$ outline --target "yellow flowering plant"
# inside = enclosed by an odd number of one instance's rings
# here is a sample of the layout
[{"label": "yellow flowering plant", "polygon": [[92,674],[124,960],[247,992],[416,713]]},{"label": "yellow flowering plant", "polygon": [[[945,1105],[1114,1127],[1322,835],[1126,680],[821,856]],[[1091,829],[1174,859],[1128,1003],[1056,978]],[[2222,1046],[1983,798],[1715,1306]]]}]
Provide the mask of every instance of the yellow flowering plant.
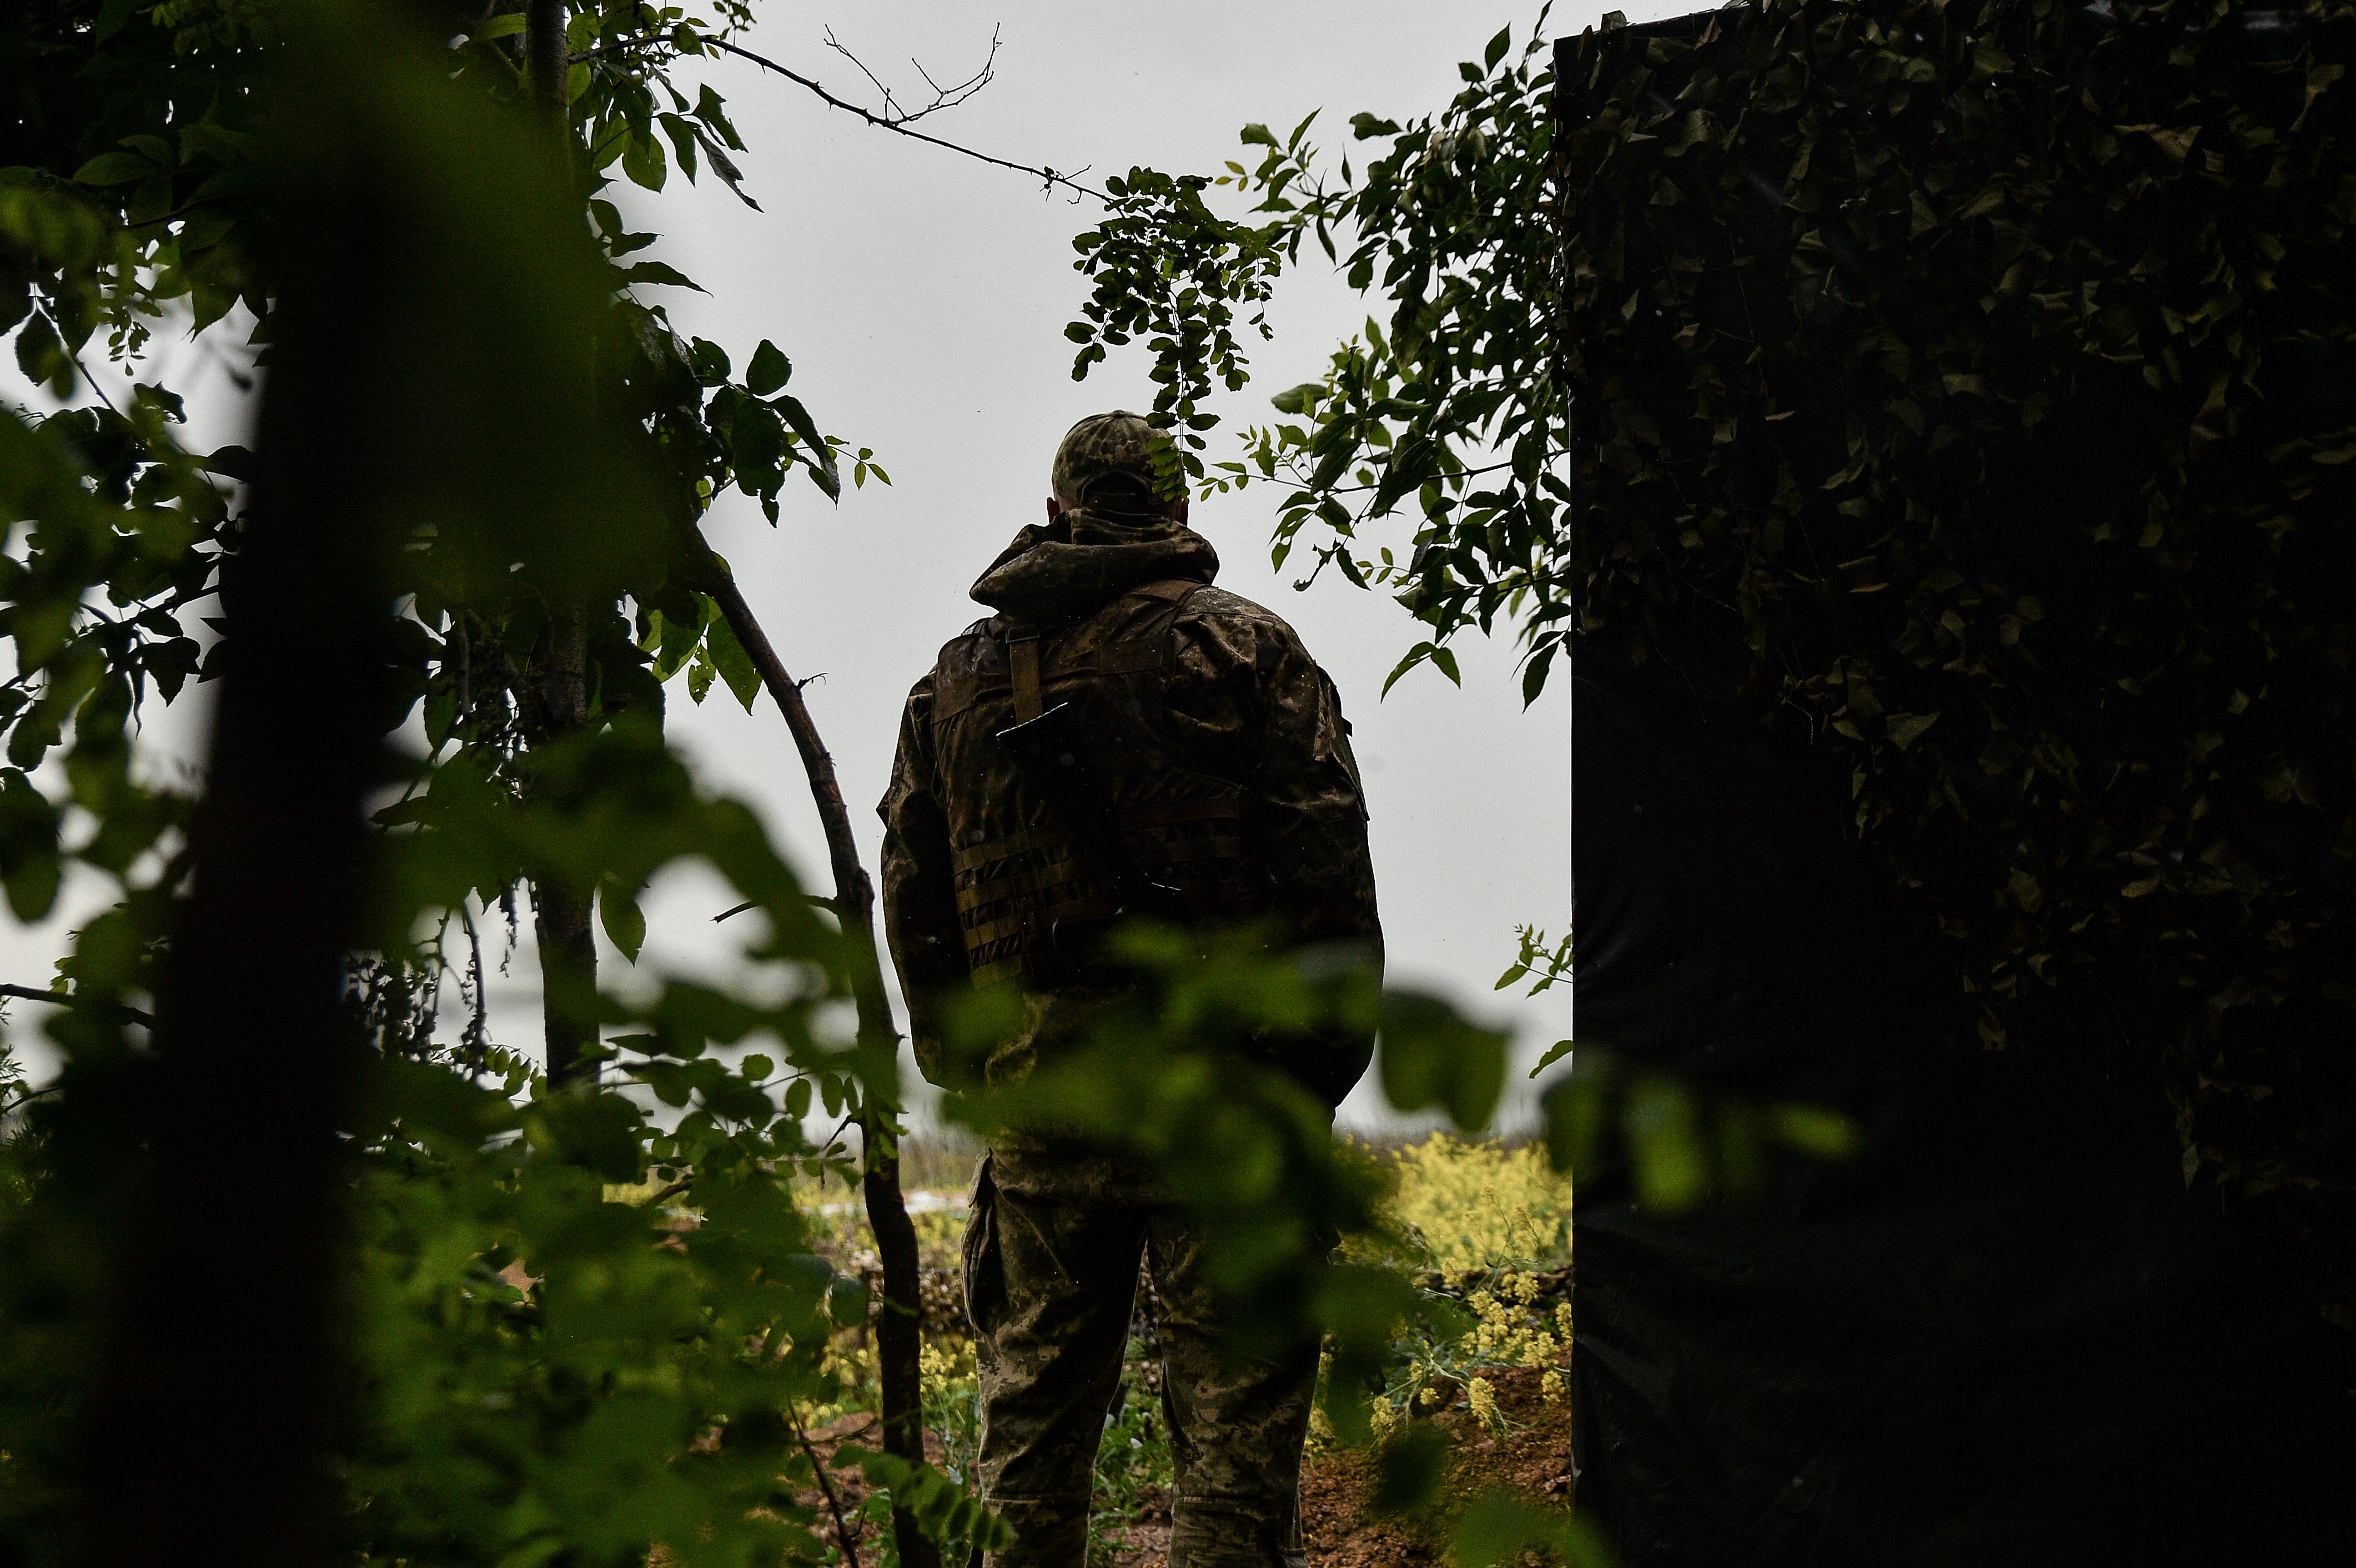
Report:
[{"label": "yellow flowering plant", "polygon": [[[1550,1169],[1543,1149],[1435,1134],[1391,1151],[1361,1150],[1380,1167],[1388,1190],[1377,1211],[1381,1230],[1345,1240],[1345,1255],[1409,1270],[1418,1286],[1416,1307],[1394,1325],[1392,1351],[1369,1415],[1378,1445],[1405,1433],[1412,1422],[1462,1405],[1495,1435],[1511,1430],[1488,1373],[1507,1368],[1537,1371],[1547,1403],[1558,1402],[1567,1388],[1560,1369],[1572,1338],[1569,1284],[1570,1180]],[[1316,1425],[1312,1439],[1328,1442],[1327,1427]]]}]

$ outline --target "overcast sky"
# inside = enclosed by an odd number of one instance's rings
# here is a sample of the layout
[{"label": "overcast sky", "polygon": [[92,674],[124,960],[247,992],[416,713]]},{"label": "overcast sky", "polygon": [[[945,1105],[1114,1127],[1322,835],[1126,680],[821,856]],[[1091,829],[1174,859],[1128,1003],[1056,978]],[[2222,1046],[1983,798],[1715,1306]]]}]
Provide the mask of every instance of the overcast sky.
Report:
[{"label": "overcast sky", "polygon": [[[1055,443],[1083,414],[1152,401],[1143,349],[1120,350],[1076,385],[1064,329],[1087,292],[1070,244],[1098,208],[1039,192],[1036,182],[864,126],[746,61],[731,59],[681,70],[723,92],[750,153],[740,159],[762,212],[749,212],[714,183],[648,195],[620,187],[632,224],[663,235],[652,251],[710,291],[654,290],[682,332],[719,341],[741,366],[764,336],[792,357],[795,389],[825,431],[873,449],[894,483],[847,493],[839,507],[797,481],[777,528],[732,492],[707,527],[796,677],[833,752],[873,868],[900,701],[941,643],[984,612],[966,596],[971,581],[1016,528],[1041,517]],[[825,47],[827,27],[905,100],[926,96],[912,57],[944,82],[969,76],[1001,37],[993,82],[926,129],[1014,161],[1107,175],[1142,165],[1215,173],[1248,121],[1286,129],[1316,109],[1323,143],[1338,156],[1357,110],[1401,120],[1441,107],[1461,84],[1455,67],[1510,22],[1517,48],[1537,16],[1534,5],[1284,0],[1149,7],[937,1],[836,8],[770,3],[747,46],[863,102],[875,96],[849,60]],[[1569,997],[1491,994],[1522,922],[1560,932],[1569,919],[1568,683],[1525,712],[1507,643],[1462,645],[1462,691],[1426,667],[1376,696],[1419,625],[1386,598],[1328,577],[1297,593],[1298,563],[1273,571],[1268,548],[1276,491],[1256,489],[1196,504],[1193,519],[1222,554],[1220,582],[1288,618],[1340,686],[1370,796],[1373,848],[1394,981],[1439,990],[1515,1032],[1526,1061],[1569,1029]],[[793,746],[766,698],[750,717],[719,691],[698,710],[675,686],[671,734],[714,788],[753,801],[814,886],[825,881],[823,847]],[[1268,394],[1320,374],[1330,350],[1378,305],[1345,289],[1318,260],[1282,283],[1269,314],[1277,338],[1252,349],[1254,384],[1221,403],[1212,457],[1231,453],[1233,424],[1266,418]],[[652,890],[646,964],[726,976],[737,938],[708,923],[726,897],[708,876],[686,871]],[[90,915],[103,888],[80,877],[52,920],[30,930],[0,920],[0,979],[43,987],[70,928]],[[194,445],[241,439],[245,411],[218,361],[167,344],[166,380],[195,394]],[[496,995],[499,1039],[537,1045],[536,965],[526,949]],[[155,766],[201,754],[200,713],[150,723]],[[13,1039],[35,1074],[45,1066],[32,1005],[18,1004]],[[1370,1127],[1387,1119],[1370,1074],[1343,1118]],[[1554,32],[1587,27],[1603,6],[1574,4],[1553,13]],[[40,406],[9,367],[0,396]],[[1621,5],[1635,20],[1696,7]]]}]

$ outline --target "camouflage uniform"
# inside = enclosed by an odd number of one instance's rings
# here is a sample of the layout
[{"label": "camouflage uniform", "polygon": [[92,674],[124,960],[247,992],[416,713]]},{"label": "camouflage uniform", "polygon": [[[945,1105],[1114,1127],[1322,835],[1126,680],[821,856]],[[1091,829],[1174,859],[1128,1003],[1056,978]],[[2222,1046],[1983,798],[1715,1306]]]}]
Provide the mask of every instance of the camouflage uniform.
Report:
[{"label": "camouflage uniform", "polygon": [[[1034,791],[998,734],[1060,702],[1076,703],[1122,853],[1178,901],[1182,917],[1202,923],[1275,917],[1296,943],[1356,943],[1381,958],[1363,795],[1334,688],[1287,624],[1265,609],[1210,585],[1218,560],[1209,542],[1154,508],[1150,491],[1151,434],[1134,414],[1084,420],[1059,450],[1054,479],[1062,516],[1021,531],[972,589],[998,613],[953,639],[907,699],[884,816],[884,900],[888,937],[909,999],[919,1067],[937,1083],[952,1079],[938,1025],[943,1000],[977,983],[1021,986],[1023,1020],[978,1064],[986,1083],[1017,1083],[1117,995],[1087,962],[1086,948],[1123,905],[1102,850]],[[1296,1487],[1314,1364],[1237,1365],[1225,1358],[1195,1232],[1132,1160],[1035,1136],[996,1140],[978,1181],[966,1246],[966,1285],[983,1388],[983,1494],[1023,1534],[990,1568],[1080,1568],[1094,1455],[1118,1381],[1141,1256],[1151,1270],[1164,1310],[1164,1401],[1178,1468],[1171,1568],[1270,1568],[1300,1562]],[[1284,1062],[1304,1084],[1335,1104],[1365,1068],[1370,1040],[1306,1042]]]}]

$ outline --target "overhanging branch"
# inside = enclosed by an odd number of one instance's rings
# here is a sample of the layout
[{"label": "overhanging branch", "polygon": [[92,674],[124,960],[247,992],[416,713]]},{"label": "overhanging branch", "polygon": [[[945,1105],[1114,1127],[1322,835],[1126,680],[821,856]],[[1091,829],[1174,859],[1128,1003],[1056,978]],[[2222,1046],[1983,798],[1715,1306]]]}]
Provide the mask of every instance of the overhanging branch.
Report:
[{"label": "overhanging branch", "polygon": [[988,65],[977,80],[943,91],[937,102],[913,113],[877,112],[832,94],[819,82],[757,53],[715,37],[690,35],[686,41],[675,31],[613,42],[570,55],[569,63],[580,63],[643,48],[682,48],[689,39],[699,47],[737,56],[800,85],[832,108],[841,109],[874,126],[991,165],[1039,177],[1049,189],[1060,186],[1084,197],[1108,201],[1106,193],[1080,183],[1076,176],[1087,172],[1087,167],[1066,174],[1044,165],[1029,165],[991,155],[913,128],[911,122],[969,95],[989,79]]},{"label": "overhanging branch", "polygon": [[[97,998],[80,997],[73,993],[41,989],[12,984],[0,984],[0,997],[30,1000],[68,1008],[86,1005]],[[130,1022],[152,1028],[155,1021],[152,1016],[138,1008],[118,1002],[108,1002],[109,1008]]]}]

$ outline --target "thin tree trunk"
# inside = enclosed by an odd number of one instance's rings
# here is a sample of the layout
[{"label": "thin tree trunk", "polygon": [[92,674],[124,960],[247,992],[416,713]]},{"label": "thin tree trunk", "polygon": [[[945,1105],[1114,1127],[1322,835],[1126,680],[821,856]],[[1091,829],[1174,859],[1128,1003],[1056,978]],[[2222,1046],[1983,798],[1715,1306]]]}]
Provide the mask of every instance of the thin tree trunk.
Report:
[{"label": "thin tree trunk", "polygon": [[[595,1064],[583,1060],[583,1050],[595,1037],[591,1003],[595,992],[597,958],[592,919],[595,891],[543,880],[533,883],[535,933],[542,976],[544,1041],[548,1076],[552,1085],[595,1079]],[[531,668],[539,721],[534,744],[552,742],[578,731],[586,721],[586,605],[575,590],[552,596],[545,642]],[[524,36],[525,75],[530,101],[548,136],[569,144],[566,107],[566,8],[562,0],[528,0]]]},{"label": "thin tree trunk", "polygon": [[566,101],[565,87],[568,66],[566,37],[566,7],[562,0],[527,0],[525,10],[524,49],[524,73],[530,96],[537,112],[562,129]]},{"label": "thin tree trunk", "polygon": [[[223,571],[223,680],[210,739],[206,793],[189,828],[196,876],[158,985],[155,1054],[122,1157],[142,1161],[120,1234],[122,1266],[105,1374],[85,1427],[91,1471],[80,1560],[96,1565],[237,1561],[264,1568],[311,1568],[329,1562],[340,1493],[327,1459],[333,1446],[331,1295],[341,1239],[342,1147],[353,1051],[339,1006],[345,952],[358,932],[367,792],[388,774],[379,732],[389,692],[391,592],[381,497],[416,422],[384,400],[386,349],[402,325],[387,317],[399,245],[389,216],[357,170],[348,181],[296,189],[281,213],[290,249],[261,422],[251,528]],[[267,1221],[239,1211],[266,1196]]]},{"label": "thin tree trunk", "polygon": [[[594,1008],[598,961],[591,919],[595,888],[572,886],[550,877],[534,882],[535,933],[542,976],[544,1040],[551,1084],[594,1080],[596,1064],[584,1060],[582,1049],[594,1038]],[[537,715],[531,741],[535,747],[551,743],[581,731],[587,719],[585,618],[576,590],[569,601],[552,603],[542,649],[529,671]]]},{"label": "thin tree trunk", "polygon": [[[794,683],[731,576],[716,560],[708,591],[782,711],[802,757],[826,837],[835,888],[834,908],[853,946],[853,991],[857,1038],[862,1045],[896,1052],[900,1033],[884,992],[873,915],[873,886],[862,865],[833,763]],[[882,1269],[884,1292],[875,1334],[886,1453],[912,1462],[924,1460],[920,1360],[921,1337],[919,1265],[916,1233],[902,1196],[897,1152],[896,1107],[866,1105],[861,1120],[864,1151],[863,1197]],[[940,1568],[939,1552],[905,1509],[894,1509],[893,1527],[904,1568]]]}]

